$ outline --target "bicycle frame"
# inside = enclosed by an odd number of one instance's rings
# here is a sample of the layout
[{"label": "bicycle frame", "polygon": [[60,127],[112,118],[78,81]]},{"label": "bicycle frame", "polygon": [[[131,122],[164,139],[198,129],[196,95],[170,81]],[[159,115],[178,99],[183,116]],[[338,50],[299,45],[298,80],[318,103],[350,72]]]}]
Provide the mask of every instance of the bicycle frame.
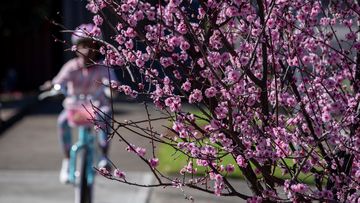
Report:
[{"label": "bicycle frame", "polygon": [[[94,182],[95,174],[95,170],[93,169],[93,165],[95,158],[95,135],[92,131],[91,125],[83,119],[80,119],[84,116],[84,112],[76,112],[76,111],[71,114],[69,121],[70,126],[74,127],[78,127],[78,141],[72,145],[70,152],[69,169],[69,175],[68,179],[69,183],[73,184],[75,188],[75,203],[92,203],[92,194]],[[69,98],[69,100],[64,100],[63,105],[65,109],[71,110],[74,108],[83,108],[87,101],[93,101],[86,95],[78,95],[74,98]],[[66,95],[65,89],[59,84],[55,84],[53,88],[38,95],[38,99],[42,100],[48,97],[56,96],[61,94]],[[94,100],[91,104],[91,106],[98,101]],[[80,104],[75,102],[80,101]],[[88,110],[85,114],[90,112]]]},{"label": "bicycle frame", "polygon": [[[71,148],[70,154],[69,171],[69,182],[74,184],[75,187],[81,187],[82,181],[86,181],[87,187],[91,189],[94,183],[95,171],[93,168],[94,154],[95,151],[94,146],[94,136],[91,132],[91,128],[84,126],[80,126],[78,130],[79,132],[78,136],[78,140]],[[78,162],[83,161],[85,169],[77,168]],[[80,152],[85,154],[81,158],[86,160],[78,160]],[[84,177],[87,179],[85,180],[76,181]],[[85,174],[81,174],[85,172]]]}]

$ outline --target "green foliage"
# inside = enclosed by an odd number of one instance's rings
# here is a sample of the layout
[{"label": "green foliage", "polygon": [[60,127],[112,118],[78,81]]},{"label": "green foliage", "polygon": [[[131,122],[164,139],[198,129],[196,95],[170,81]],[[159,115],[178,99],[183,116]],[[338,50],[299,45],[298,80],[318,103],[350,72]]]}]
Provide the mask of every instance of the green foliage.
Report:
[{"label": "green foliage", "polygon": [[[180,171],[183,167],[187,165],[189,160],[186,155],[179,151],[167,145],[163,144],[158,146],[157,156],[160,160],[158,168],[161,172],[171,175],[180,175]],[[227,155],[221,159],[221,164],[225,166],[228,164],[234,164],[235,170],[232,174],[223,173],[224,176],[227,177],[239,179],[244,179],[240,170],[236,165],[235,160],[230,156],[232,155]],[[314,177],[300,172],[298,179],[303,182],[307,184],[314,184]],[[206,167],[196,165],[196,160],[193,160],[194,167],[198,171],[193,175],[198,176],[203,176],[207,173],[204,172],[209,169]],[[281,168],[276,167],[274,173],[275,176],[280,178],[287,179],[291,178],[289,174],[283,174]],[[286,164],[291,168],[294,164],[291,159],[285,159]],[[191,176],[191,174],[187,174],[187,176]],[[259,175],[258,178],[262,178]],[[251,167],[255,168],[254,166]]]}]

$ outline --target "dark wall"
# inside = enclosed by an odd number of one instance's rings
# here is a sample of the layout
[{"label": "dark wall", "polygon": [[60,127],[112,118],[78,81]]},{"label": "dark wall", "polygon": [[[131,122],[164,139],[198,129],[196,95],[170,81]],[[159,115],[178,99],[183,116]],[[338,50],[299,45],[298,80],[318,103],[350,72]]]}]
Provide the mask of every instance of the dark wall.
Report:
[{"label": "dark wall", "polygon": [[[87,1],[83,0],[63,0],[61,10],[62,8],[62,22],[65,28],[72,30],[74,29],[81,24],[86,23],[91,23],[92,21],[92,16],[90,12],[86,10],[85,6],[86,6]],[[75,55],[71,52],[68,51],[64,52],[64,61],[68,60],[74,56]],[[64,33],[62,37],[66,40],[64,41],[70,42],[71,34],[69,33]],[[72,46],[68,43],[64,45],[64,50],[66,50],[70,46]]]},{"label": "dark wall", "polygon": [[61,1],[41,0],[30,0],[26,1],[18,0],[0,1],[0,42],[2,49],[0,56],[0,78],[1,82],[0,87],[0,92],[11,91],[28,91],[36,89],[45,79],[50,77],[54,73],[52,66],[63,61],[62,50],[62,46],[57,45],[52,38],[52,33],[55,33],[56,28],[52,27],[48,19],[53,19],[58,20],[56,13],[61,5]]},{"label": "dark wall", "polygon": [[[36,91],[41,84],[55,76],[66,61],[75,56],[73,52],[69,51],[71,47],[70,39],[71,33],[60,32],[65,29],[73,30],[80,24],[92,22],[92,14],[85,8],[87,1],[83,0],[6,0],[0,2],[0,44],[2,51],[0,54],[0,92],[13,91]],[[126,76],[122,78],[122,71],[117,70],[116,73],[121,80],[125,80]],[[105,35],[110,31],[109,27],[104,26]],[[61,26],[55,25],[51,22],[55,22]],[[59,42],[64,41],[65,43]]]},{"label": "dark wall", "polygon": [[0,92],[11,91],[34,91],[45,81],[52,78],[59,70],[65,61],[74,56],[73,53],[65,51],[71,45],[58,42],[54,39],[67,40],[70,38],[70,34],[65,34],[60,32],[61,28],[52,24],[51,21],[64,25],[67,29],[73,29],[81,23],[87,23],[91,21],[90,13],[85,9],[86,1],[80,0],[65,0],[61,1],[47,0],[13,0],[11,1],[0,1],[0,45],[2,49],[0,56]]}]

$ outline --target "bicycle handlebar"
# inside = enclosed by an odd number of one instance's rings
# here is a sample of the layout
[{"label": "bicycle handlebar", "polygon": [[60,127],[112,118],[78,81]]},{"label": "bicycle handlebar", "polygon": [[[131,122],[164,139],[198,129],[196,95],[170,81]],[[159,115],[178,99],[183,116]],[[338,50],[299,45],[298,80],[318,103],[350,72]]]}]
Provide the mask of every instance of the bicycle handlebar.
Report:
[{"label": "bicycle handlebar", "polygon": [[40,101],[50,97],[58,96],[61,95],[65,95],[64,89],[59,84],[55,84],[51,89],[43,92],[38,95],[38,98]]}]

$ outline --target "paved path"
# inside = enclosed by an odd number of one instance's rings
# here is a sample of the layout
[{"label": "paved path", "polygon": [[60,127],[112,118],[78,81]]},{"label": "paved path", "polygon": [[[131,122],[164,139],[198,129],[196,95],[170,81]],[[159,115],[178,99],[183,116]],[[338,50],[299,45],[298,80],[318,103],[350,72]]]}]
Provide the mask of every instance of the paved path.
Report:
[{"label": "paved path", "polygon": [[[74,193],[72,185],[63,185],[58,182],[58,171],[16,171],[0,170],[0,203],[55,203],[74,202]],[[133,186],[129,186],[105,179],[104,177],[97,176],[94,191],[94,203],[145,203],[150,195],[150,190],[146,188],[142,188]],[[152,183],[152,175],[145,173],[135,172],[126,175],[128,178],[139,183],[148,184]]]},{"label": "paved path", "polygon": [[[56,119],[58,114],[61,109],[60,103],[56,101],[49,101],[43,103],[9,129],[0,137],[0,203],[21,203],[25,202],[44,203],[72,202],[73,198],[73,191],[71,186],[67,185],[63,185],[58,182],[58,172],[62,158],[56,134]],[[95,187],[95,203],[131,203],[184,203],[189,201],[184,199],[184,195],[179,189],[171,188],[142,188],[126,185],[108,180],[97,175]],[[127,176],[137,182],[149,184],[155,180],[147,171],[145,164],[139,161],[138,157],[126,151],[124,143],[118,142],[116,137],[111,144],[110,153],[110,157],[118,168],[127,171]],[[115,107],[116,113],[116,119],[120,121],[127,120],[141,120],[147,117],[142,104],[132,103],[116,103]],[[223,197],[218,198],[213,195],[200,192],[185,188],[185,193],[194,197],[197,203],[209,203],[222,202],[226,203],[237,202],[243,202],[236,198]],[[121,132],[133,143],[141,146],[150,146],[148,141],[128,132]],[[241,189],[246,188],[244,182],[236,181],[237,188]],[[160,128],[164,121],[153,124],[155,128]],[[154,116],[157,112],[151,111]]]}]

